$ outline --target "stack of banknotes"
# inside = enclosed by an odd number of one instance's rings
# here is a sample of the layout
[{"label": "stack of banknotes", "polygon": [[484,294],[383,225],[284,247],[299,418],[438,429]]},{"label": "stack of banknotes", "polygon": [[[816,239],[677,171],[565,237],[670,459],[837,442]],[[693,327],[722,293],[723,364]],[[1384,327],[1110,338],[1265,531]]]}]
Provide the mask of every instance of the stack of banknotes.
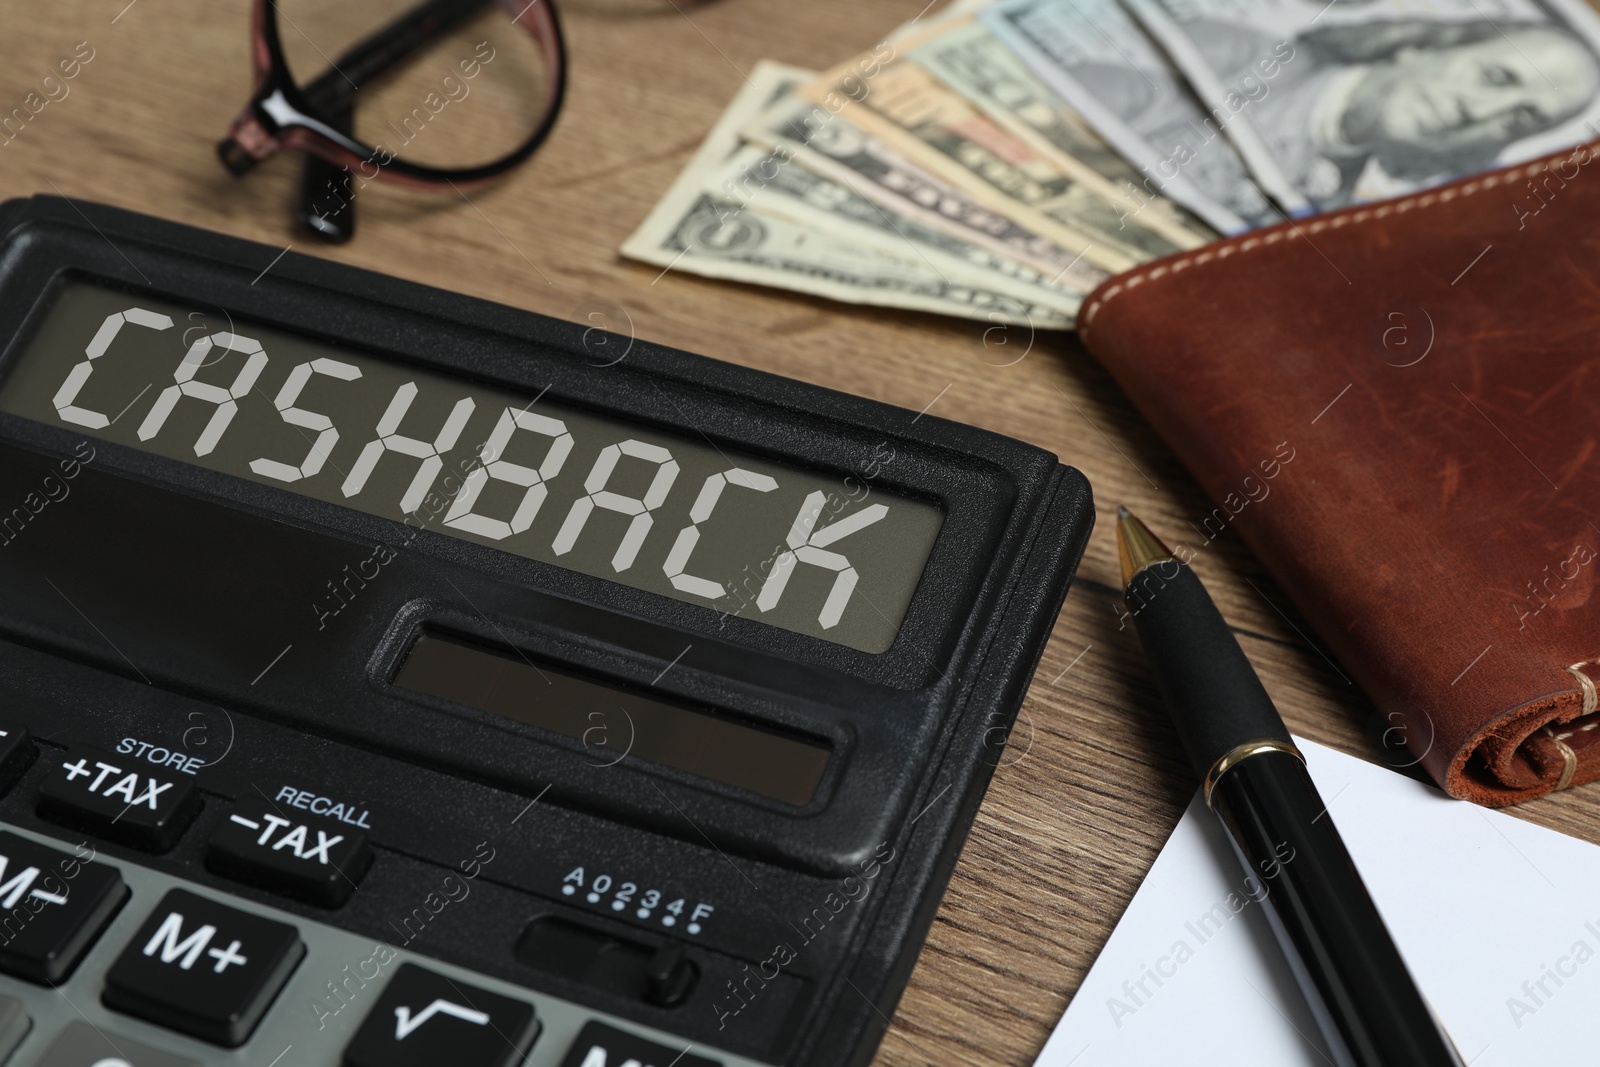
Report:
[{"label": "stack of banknotes", "polygon": [[[623,246],[624,255],[671,269],[793,290],[853,303],[918,309],[989,322],[1070,329],[1083,297],[1104,279],[1146,261],[1261,226],[1406,192],[1600,138],[1600,18],[1581,0],[956,0],[823,73],[761,62],[664,199]],[[1546,185],[1507,209],[1533,213],[1556,192]]]}]

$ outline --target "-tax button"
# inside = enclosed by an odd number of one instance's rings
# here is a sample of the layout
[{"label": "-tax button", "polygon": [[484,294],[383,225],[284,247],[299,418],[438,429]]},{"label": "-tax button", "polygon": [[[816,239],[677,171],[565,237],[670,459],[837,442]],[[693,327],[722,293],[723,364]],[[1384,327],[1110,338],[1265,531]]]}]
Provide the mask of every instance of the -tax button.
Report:
[{"label": "-tax button", "polygon": [[161,853],[171,848],[200,810],[200,794],[192,780],[90,748],[75,746],[53,757],[40,791],[38,810],[40,817],[148,851]]},{"label": "-tax button", "polygon": [[167,893],[107,973],[103,998],[106,1007],[227,1047],[237,1047],[249,1037],[306,952],[295,928],[179,889]]},{"label": "-tax button", "polygon": [[326,907],[337,907],[345,902],[372,863],[372,851],[364,831],[335,820],[263,807],[241,807],[230,814],[210,838],[206,862],[209,868],[226,877]]}]

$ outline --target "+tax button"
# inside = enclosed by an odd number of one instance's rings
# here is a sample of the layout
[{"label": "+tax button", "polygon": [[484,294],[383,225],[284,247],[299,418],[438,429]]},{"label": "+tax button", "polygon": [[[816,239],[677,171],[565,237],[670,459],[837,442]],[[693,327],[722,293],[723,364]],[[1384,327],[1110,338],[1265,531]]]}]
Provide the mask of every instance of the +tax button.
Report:
[{"label": "+tax button", "polygon": [[169,851],[202,807],[199,792],[192,780],[167,774],[143,764],[133,766],[126,760],[91,748],[75,746],[55,758],[40,788],[38,813],[43,818],[151,852]]},{"label": "+tax button", "polygon": [[227,1047],[236,1047],[247,1040],[306,952],[295,927],[234,908],[184,890],[171,890],[166,894],[107,973],[103,998],[106,1007]]}]

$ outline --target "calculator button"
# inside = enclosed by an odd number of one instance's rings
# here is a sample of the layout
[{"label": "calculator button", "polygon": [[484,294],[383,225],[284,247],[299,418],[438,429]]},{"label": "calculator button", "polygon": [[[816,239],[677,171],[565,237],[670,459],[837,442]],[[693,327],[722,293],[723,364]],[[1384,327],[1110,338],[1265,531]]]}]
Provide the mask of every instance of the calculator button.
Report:
[{"label": "calculator button", "polygon": [[344,1053],[344,1067],[440,1067],[511,1067],[522,1064],[540,1028],[532,1004],[478,989],[412,964],[404,964],[398,969]]},{"label": "calculator button", "polygon": [[559,1067],[591,1067],[596,1064],[617,1065],[636,1063],[643,1067],[721,1067],[720,1062],[687,1053],[690,1046],[675,1048],[643,1039],[592,1020],[585,1026],[569,1049]]},{"label": "calculator button", "polygon": [[24,1005],[20,1001],[7,997],[0,997],[0,1063],[9,1057],[29,1031],[31,1024]]},{"label": "calculator button", "polygon": [[87,1023],[75,1022],[66,1028],[35,1067],[202,1067],[196,1061],[157,1050],[119,1035],[109,1034]]},{"label": "calculator button", "polygon": [[31,764],[36,754],[36,748],[27,728],[13,723],[0,723],[0,794],[9,791]]},{"label": "calculator button", "polygon": [[76,745],[64,753],[53,755],[40,791],[38,810],[41,817],[151,852],[164,852],[172,847],[201,808],[200,794],[191,778],[168,774],[141,762]]},{"label": "calculator button", "polygon": [[372,863],[372,851],[365,832],[336,820],[307,816],[289,817],[270,807],[237,809],[214,833],[208,847],[207,866],[221,875],[330,908],[343,904]]},{"label": "calculator button", "polygon": [[122,905],[129,892],[116,868],[43,846],[13,833],[0,832],[0,951],[0,970],[38,983],[54,985],[68,976]]},{"label": "calculator button", "polygon": [[183,890],[169,891],[107,973],[103,1000],[108,1007],[223,1046],[238,1047],[249,1036],[306,952],[295,927],[232,908]]}]

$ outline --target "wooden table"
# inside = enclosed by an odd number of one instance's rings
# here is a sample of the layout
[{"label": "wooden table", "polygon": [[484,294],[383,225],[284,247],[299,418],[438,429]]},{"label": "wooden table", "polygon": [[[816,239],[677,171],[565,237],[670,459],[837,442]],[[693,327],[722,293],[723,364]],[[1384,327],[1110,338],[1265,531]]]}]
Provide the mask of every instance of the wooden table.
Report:
[{"label": "wooden table", "polygon": [[[667,344],[1014,435],[1048,449],[1089,475],[1104,515],[1125,502],[1159,530],[1182,537],[1212,506],[1111,380],[1068,335],[985,337],[983,326],[919,314],[862,309],[624,262],[616,250],[662,194],[758,58],[767,57],[814,68],[833,64],[918,12],[923,0],[725,0],[682,10],[657,0],[562,0],[573,64],[568,107],[546,149],[504,185],[460,197],[377,191],[362,196],[359,236],[343,249],[316,244],[291,228],[289,210],[299,165],[279,158],[238,182],[217,165],[212,146],[250,90],[246,0],[56,0],[45,6],[6,0],[0,44],[0,110],[7,112],[83,40],[96,57],[15,141],[0,148],[0,198],[53,192],[148,212],[561,317],[577,318]],[[879,1065],[1031,1064],[1195,788],[1150,682],[1133,631],[1118,624],[1119,575],[1111,521],[1101,520],[911,982],[882,1046]],[[1371,757],[1370,706],[1325,657],[1283,595],[1230,531],[1195,561],[1296,733]],[[1516,815],[1600,843],[1600,790],[1590,786],[1515,810]]]}]

